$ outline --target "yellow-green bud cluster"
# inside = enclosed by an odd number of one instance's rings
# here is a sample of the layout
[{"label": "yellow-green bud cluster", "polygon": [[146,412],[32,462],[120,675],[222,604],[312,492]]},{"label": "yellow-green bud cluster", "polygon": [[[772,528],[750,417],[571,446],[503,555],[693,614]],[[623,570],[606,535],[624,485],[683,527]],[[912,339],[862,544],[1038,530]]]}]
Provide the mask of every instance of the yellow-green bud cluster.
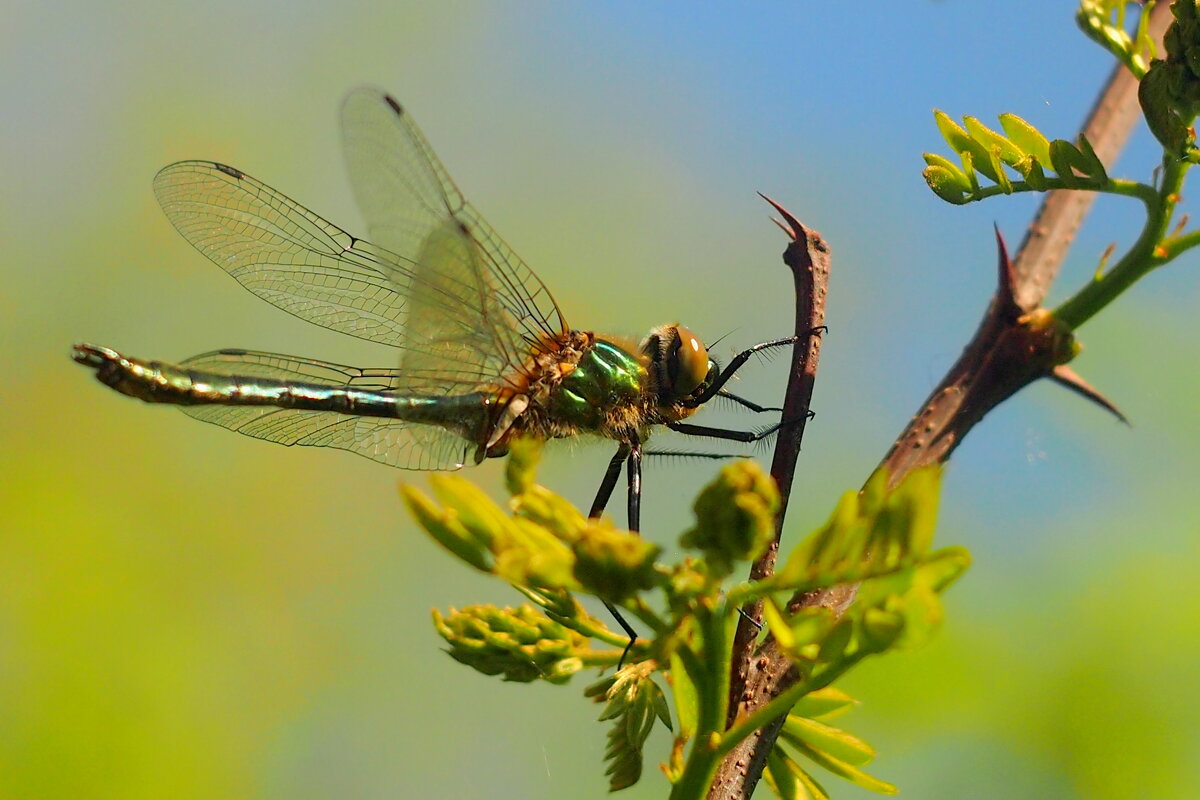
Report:
[{"label": "yellow-green bud cluster", "polygon": [[514,609],[483,605],[468,606],[444,616],[435,610],[433,616],[436,629],[450,646],[448,652],[453,658],[487,675],[501,675],[507,681],[528,682],[539,679],[561,684],[584,667],[578,654],[588,647],[586,637],[547,618],[532,606],[526,604]]},{"label": "yellow-green bud cluster", "polygon": [[702,551],[711,575],[718,577],[728,576],[736,562],[755,559],[765,551],[774,538],[774,516],[779,504],[779,496],[773,480],[752,461],[739,461],[725,467],[716,479],[702,490],[693,506],[697,523],[682,535],[680,542],[683,547]]}]

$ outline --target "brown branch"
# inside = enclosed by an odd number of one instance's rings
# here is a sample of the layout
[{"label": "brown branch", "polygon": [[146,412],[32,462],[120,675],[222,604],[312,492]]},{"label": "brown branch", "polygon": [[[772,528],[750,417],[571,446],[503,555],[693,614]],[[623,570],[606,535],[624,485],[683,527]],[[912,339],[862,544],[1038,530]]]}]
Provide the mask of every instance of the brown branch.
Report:
[{"label": "brown branch", "polygon": [[[1095,199],[1095,192],[1056,190],[1046,195],[1020,246],[1014,266],[1017,277],[1016,300],[1022,309],[1029,312],[1041,305],[1080,226]],[[1113,164],[1140,117],[1137,95],[1138,81],[1121,63],[1114,66],[1106,85],[1090,112],[1082,131],[1104,165]],[[1147,32],[1160,49],[1163,35],[1172,18],[1169,2],[1160,2],[1151,13]]]},{"label": "brown branch", "polygon": [[[1015,262],[1010,262],[998,232],[998,287],[972,340],[893,445],[881,463],[889,468],[893,485],[918,466],[946,461],[965,435],[991,409],[1039,377],[1053,377],[1069,355],[1070,339],[1061,334],[1041,305],[1077,232],[1095,197],[1086,192],[1059,191],[1048,193],[1027,233]],[[754,627],[740,619],[731,664],[730,721],[756,710],[795,682],[800,676],[772,638],[752,653]],[[1139,116],[1135,78],[1120,64],[1112,72],[1083,129],[1101,161],[1112,164]],[[708,796],[710,800],[744,800],[752,795],[783,722],[782,716],[737,746],[719,767]],[[789,258],[805,257],[797,252],[803,227],[788,216],[793,238],[784,259],[797,277],[797,330],[806,327],[813,300],[804,296],[814,290],[800,280],[803,272]],[[819,604],[842,611],[854,600],[856,586],[840,586],[792,598],[791,610]],[[1158,44],[1170,20],[1169,3],[1162,2],[1152,11],[1150,32]],[[770,574],[778,549],[778,527],[776,542],[767,556],[753,567],[751,578]],[[810,394],[812,375],[797,373],[795,358],[787,397],[793,396],[794,384],[806,380]],[[794,453],[780,486],[785,505],[795,460]],[[810,263],[813,256],[807,234],[803,238]],[[828,249],[822,245],[819,251],[827,259]]]},{"label": "brown branch", "polygon": [[[781,430],[774,452],[771,473],[780,491],[781,503],[776,516],[775,539],[764,555],[751,566],[750,580],[765,578],[773,572],[819,361],[821,338],[811,333],[824,324],[824,312],[830,274],[831,256],[828,246],[817,232],[806,228],[781,206],[764,196],[784,220],[778,223],[792,240],[783,254],[783,261],[793,273],[796,301],[795,334],[800,340],[794,347],[782,415],[786,425]],[[792,668],[785,658],[763,660],[754,648],[762,616],[762,605],[760,600],[744,609],[733,641],[727,727],[742,713],[752,710],[770,697],[755,697],[749,690],[750,685],[776,685]],[[770,747],[758,750],[754,744],[763,733],[759,731],[740,744],[720,765],[710,791],[710,797],[739,796],[748,784],[751,791],[764,765],[753,760],[757,752],[764,758]],[[783,673],[771,676],[776,680],[764,681],[763,669],[780,669]],[[818,592],[809,599],[813,602],[825,601],[827,592]]]}]

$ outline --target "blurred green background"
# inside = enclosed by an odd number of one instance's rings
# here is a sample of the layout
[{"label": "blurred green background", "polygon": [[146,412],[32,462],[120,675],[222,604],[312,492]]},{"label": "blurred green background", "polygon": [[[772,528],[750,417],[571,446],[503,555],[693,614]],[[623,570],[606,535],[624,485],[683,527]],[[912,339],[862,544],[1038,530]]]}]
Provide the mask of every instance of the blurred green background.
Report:
[{"label": "blurred green background", "polygon": [[[791,537],[823,520],[839,491],[859,485],[974,329],[992,286],[994,221],[1015,247],[1036,201],[1025,196],[952,209],[923,188],[920,152],[941,149],[929,108],[985,118],[1012,110],[1054,136],[1072,135],[1110,65],[1073,27],[1071,2],[651,4],[266,2],[39,4],[8,5],[0,50],[3,257],[0,485],[0,798],[600,797],[604,732],[580,688],[500,685],[448,660],[429,622],[429,607],[518,600],[514,592],[468,573],[415,531],[396,495],[398,480],[425,481],[345,453],[274,447],[106,392],[68,358],[69,344],[83,338],[148,358],[176,359],[225,345],[292,352],[363,365],[390,365],[393,353],[311,327],[256,300],[187,246],[156,209],[149,183],[159,166],[186,157],[234,163],[357,233],[362,229],[343,175],[335,113],[343,93],[363,81],[384,86],[409,107],[465,192],[554,290],[572,325],[631,334],[677,319],[729,352],[790,331],[790,282],[778,259],[784,243],[754,190],[772,195],[827,237],[835,254],[827,343],[792,507]],[[940,541],[969,545],[977,565],[947,597],[948,623],[932,647],[865,666],[847,685],[865,704],[845,722],[882,751],[873,771],[917,798],[1194,798],[1200,775],[1200,550],[1196,256],[1152,277],[1084,330],[1079,370],[1129,413],[1132,431],[1053,386],[1034,386],[991,415],[958,452],[945,485]],[[688,524],[688,502],[714,465],[654,463],[646,472],[646,535],[668,543]],[[1085,280],[1109,241],[1128,242],[1139,210],[1130,202],[1101,202],[1065,268],[1056,299]],[[607,445],[552,447],[541,474],[554,489],[586,504],[609,457]],[[766,402],[780,392],[784,360],[747,367],[738,391]],[[1146,179],[1155,163],[1142,130],[1116,171]],[[628,797],[663,797],[667,785],[652,766]],[[498,464],[473,474],[496,493]],[[707,419],[760,424],[727,411]],[[666,752],[662,738],[652,739],[651,765]],[[837,797],[864,796],[829,779]]]}]

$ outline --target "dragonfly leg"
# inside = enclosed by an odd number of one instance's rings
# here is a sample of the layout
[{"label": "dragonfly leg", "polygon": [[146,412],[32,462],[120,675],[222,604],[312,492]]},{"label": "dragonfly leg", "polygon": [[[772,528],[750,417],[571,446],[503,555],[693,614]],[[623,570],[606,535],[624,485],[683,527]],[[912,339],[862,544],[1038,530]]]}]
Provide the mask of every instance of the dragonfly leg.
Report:
[{"label": "dragonfly leg", "polygon": [[599,517],[606,507],[614,489],[622,466],[628,457],[630,450],[628,444],[622,443],[610,461],[589,513],[590,518]]},{"label": "dragonfly leg", "polygon": [[748,458],[747,454],[733,453],[724,453],[689,451],[655,451],[647,450],[642,453],[645,458],[651,458],[655,457],[662,458],[692,458],[712,460],[724,460],[744,458]]},{"label": "dragonfly leg", "polygon": [[[631,444],[622,443],[610,461],[589,513],[590,518],[598,518],[605,508],[614,490],[623,464],[629,461],[632,472]],[[629,639],[616,668],[620,669],[636,639],[637,633],[626,620],[617,608],[606,600],[601,601]],[[640,473],[641,451],[639,442],[638,446],[637,469],[640,500]],[[636,524],[632,515],[636,513],[631,499],[630,513],[631,517],[631,529],[636,530]]]},{"label": "dragonfly leg", "polygon": [[755,413],[774,412],[782,412],[783,409],[779,407],[765,407],[723,389],[717,392],[717,396],[728,399],[745,408]]},{"label": "dragonfly leg", "polygon": [[719,393],[736,372],[754,355],[765,350],[797,343],[803,338],[821,334],[828,330],[823,324],[809,330],[805,336],[792,336],[760,343],[753,346],[737,354],[707,389],[700,394],[691,398],[687,404],[692,408],[703,404]]},{"label": "dragonfly leg", "polygon": [[636,440],[629,445],[629,453],[627,459],[627,477],[628,529],[634,532],[640,532],[640,507],[643,452],[641,442]]},{"label": "dragonfly leg", "polygon": [[[745,431],[711,427],[679,422],[672,422],[666,423],[666,427],[674,431],[689,435],[735,441],[745,443],[757,442],[772,435],[782,428],[800,421],[794,419],[782,421],[759,431]],[[810,410],[806,412],[805,419],[812,419],[816,414]]]}]

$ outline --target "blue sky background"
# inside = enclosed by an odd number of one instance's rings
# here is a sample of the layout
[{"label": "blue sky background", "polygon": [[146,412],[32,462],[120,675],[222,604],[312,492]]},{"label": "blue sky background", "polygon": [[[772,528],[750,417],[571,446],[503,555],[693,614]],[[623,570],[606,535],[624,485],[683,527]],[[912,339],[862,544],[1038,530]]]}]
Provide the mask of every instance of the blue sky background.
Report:
[{"label": "blue sky background", "polygon": [[[396,498],[397,480],[424,481],[345,454],[273,447],[103,392],[66,354],[79,338],[170,361],[226,345],[300,353],[351,363],[388,365],[393,353],[301,323],[245,293],[188,247],[162,218],[149,189],[155,170],[179,158],[213,158],[237,165],[356,233],[362,229],[342,170],[335,110],[347,89],[364,82],[385,87],[408,106],[466,194],[547,282],[573,326],[639,336],[656,323],[681,321],[729,353],[790,331],[790,281],[778,258],[784,243],[754,191],[767,192],[825,235],[834,253],[828,336],[792,508],[793,541],[825,517],[839,492],[859,485],[974,330],[993,285],[995,223],[1016,248],[1037,199],[1001,198],[959,209],[939,201],[923,186],[921,152],[944,152],[930,109],[983,118],[1017,112],[1054,138],[1074,134],[1111,62],[1073,27],[1071,2],[912,2],[898,3],[301,3],[295,2],[15,4],[0,36],[3,271],[0,311],[6,366],[0,389],[0,797],[599,797],[603,732],[579,688],[496,685],[445,658],[428,620],[429,607],[519,600],[512,591],[465,572],[416,532]],[[1082,329],[1079,368],[1135,421],[1130,430],[1054,386],[1033,386],[989,416],[957,452],[945,484],[940,541],[970,546],[977,564],[948,597],[946,630],[930,648],[867,666],[848,686],[864,703],[845,723],[881,750],[874,771],[913,797],[1190,797],[1199,773],[1197,515],[1196,257],[1185,256]],[[689,522],[688,503],[712,464],[653,464],[646,474],[646,534],[668,545]],[[1139,220],[1132,202],[1100,200],[1050,298],[1058,302],[1088,278],[1108,243],[1128,244]],[[583,505],[609,458],[605,444],[558,445],[542,467],[546,483]],[[766,402],[782,390],[783,360],[749,366],[737,390]],[[1113,172],[1146,180],[1156,161],[1150,137],[1141,129]],[[630,797],[662,797],[666,783],[652,767]],[[665,757],[667,740],[651,739],[648,764]],[[474,475],[497,493],[497,464]],[[758,424],[717,410],[707,420]],[[865,796],[827,780],[836,798]]]}]

